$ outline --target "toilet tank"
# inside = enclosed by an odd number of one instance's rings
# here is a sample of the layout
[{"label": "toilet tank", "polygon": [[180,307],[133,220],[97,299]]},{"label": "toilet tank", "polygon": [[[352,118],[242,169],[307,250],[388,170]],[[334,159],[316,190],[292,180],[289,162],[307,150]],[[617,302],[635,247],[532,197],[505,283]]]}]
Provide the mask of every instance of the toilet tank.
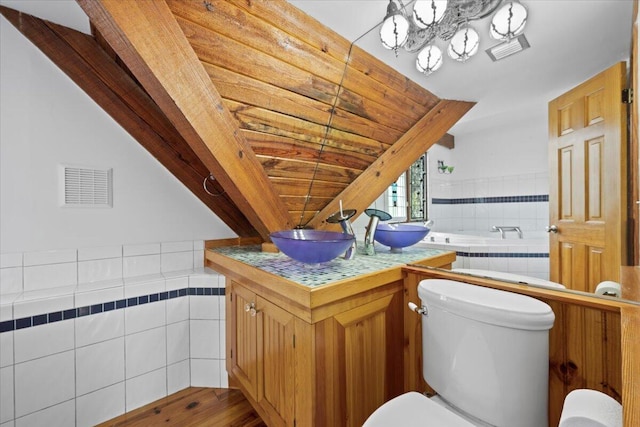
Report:
[{"label": "toilet tank", "polygon": [[490,425],[501,427],[543,427],[548,425],[547,405],[548,397],[548,331],[552,327],[555,316],[550,307],[544,302],[522,295],[445,279],[433,279],[420,282],[418,292],[423,306],[427,307],[427,314],[422,319],[423,349],[423,374],[426,381],[447,403]]}]

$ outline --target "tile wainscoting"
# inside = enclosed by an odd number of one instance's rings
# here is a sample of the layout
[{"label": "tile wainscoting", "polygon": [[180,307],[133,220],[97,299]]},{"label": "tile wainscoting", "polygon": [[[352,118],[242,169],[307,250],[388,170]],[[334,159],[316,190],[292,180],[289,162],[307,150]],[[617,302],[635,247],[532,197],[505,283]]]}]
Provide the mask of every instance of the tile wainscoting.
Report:
[{"label": "tile wainscoting", "polygon": [[494,225],[518,226],[524,231],[543,232],[546,226],[549,225],[548,178],[546,174],[525,174],[495,178],[460,180],[451,177],[447,179],[431,177],[430,209],[429,216],[435,223],[432,230],[455,233],[461,231],[487,231]]},{"label": "tile wainscoting", "polygon": [[0,255],[0,427],[69,426],[90,426],[122,414],[190,386],[228,387],[224,356],[224,277],[209,269],[202,268],[204,257],[204,241],[186,241],[165,243]]}]

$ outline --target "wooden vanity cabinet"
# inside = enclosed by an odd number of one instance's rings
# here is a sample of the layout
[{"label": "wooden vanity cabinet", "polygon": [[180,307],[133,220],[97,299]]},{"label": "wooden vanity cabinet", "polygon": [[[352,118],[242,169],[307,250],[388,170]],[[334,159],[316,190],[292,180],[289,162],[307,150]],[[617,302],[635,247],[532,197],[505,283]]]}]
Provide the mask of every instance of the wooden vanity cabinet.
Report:
[{"label": "wooden vanity cabinet", "polygon": [[402,280],[393,284],[386,295],[335,313],[327,318],[312,324],[291,314],[237,282],[231,281],[227,285],[227,369],[231,377],[247,395],[265,421],[270,426],[360,426],[377,407],[403,391],[403,347],[402,317],[403,303]]},{"label": "wooden vanity cabinet", "polygon": [[[226,276],[226,365],[231,385],[239,387],[268,426],[293,426],[360,427],[369,415],[383,403],[404,392],[404,377],[406,345],[404,334],[405,298],[404,279],[406,275],[401,266],[379,270],[316,287],[305,286],[272,274],[212,251],[206,251],[207,266]],[[447,266],[456,258],[454,252],[428,258],[424,265]]]},{"label": "wooden vanity cabinet", "polygon": [[230,310],[227,322],[228,351],[227,370],[250,396],[264,411],[263,418],[268,418],[270,426],[293,426],[295,417],[294,332],[294,316],[236,283],[232,283],[230,290],[227,294],[227,306]]}]

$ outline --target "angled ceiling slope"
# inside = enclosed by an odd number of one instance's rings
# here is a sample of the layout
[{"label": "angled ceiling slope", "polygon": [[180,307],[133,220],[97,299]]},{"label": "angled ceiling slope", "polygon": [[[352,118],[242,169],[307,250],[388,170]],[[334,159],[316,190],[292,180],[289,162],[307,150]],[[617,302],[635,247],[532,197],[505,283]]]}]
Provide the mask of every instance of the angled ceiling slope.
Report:
[{"label": "angled ceiling slope", "polygon": [[[209,172],[162,112],[147,94],[92,37],[72,29],[52,23],[0,5],[0,13],[46,55],[116,121],[127,131],[240,237],[254,237],[258,235],[255,229],[226,194],[215,199],[205,192],[203,182]],[[211,192],[221,192],[214,182],[210,186]]]},{"label": "angled ceiling slope", "polygon": [[[198,169],[198,179],[211,171],[226,194],[213,203],[232,205],[226,211],[241,218],[242,236],[252,235],[244,226],[246,220],[265,241],[271,231],[299,226],[325,228],[324,219],[338,208],[338,200],[361,213],[406,169],[472,107],[472,103],[441,100],[283,0],[248,1],[244,0],[123,2],[116,0],[77,0],[90,18],[98,41],[106,41],[105,51],[113,51],[113,61],[131,73],[161,113],[181,142],[172,147],[196,160],[188,162]],[[222,220],[237,232],[238,224],[221,216]],[[169,168],[187,187],[196,192],[176,171]],[[157,158],[156,148],[148,148]]]}]

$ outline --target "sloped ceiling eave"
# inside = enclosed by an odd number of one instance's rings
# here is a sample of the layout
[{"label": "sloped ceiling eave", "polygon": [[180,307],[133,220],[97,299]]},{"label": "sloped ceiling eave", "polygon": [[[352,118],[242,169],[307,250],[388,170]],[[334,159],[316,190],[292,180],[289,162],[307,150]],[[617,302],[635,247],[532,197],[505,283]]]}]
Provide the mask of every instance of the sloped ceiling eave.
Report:
[{"label": "sloped ceiling eave", "polygon": [[[227,203],[230,217],[220,218],[235,231],[240,224],[243,235],[259,234],[266,242],[270,232],[299,226],[329,228],[324,219],[338,208],[338,200],[361,213],[406,169],[472,107],[474,103],[441,100],[333,32],[283,0],[219,0],[213,3],[194,0],[160,0],[145,2],[122,2],[118,0],[77,0],[90,18],[99,42],[106,41],[115,62],[124,64],[122,72],[132,74],[135,82],[164,119],[164,124],[192,155],[200,175],[211,172],[226,195],[212,204]],[[196,194],[195,178],[186,179],[179,165],[170,170]],[[148,150],[159,158],[156,147]]]}]

